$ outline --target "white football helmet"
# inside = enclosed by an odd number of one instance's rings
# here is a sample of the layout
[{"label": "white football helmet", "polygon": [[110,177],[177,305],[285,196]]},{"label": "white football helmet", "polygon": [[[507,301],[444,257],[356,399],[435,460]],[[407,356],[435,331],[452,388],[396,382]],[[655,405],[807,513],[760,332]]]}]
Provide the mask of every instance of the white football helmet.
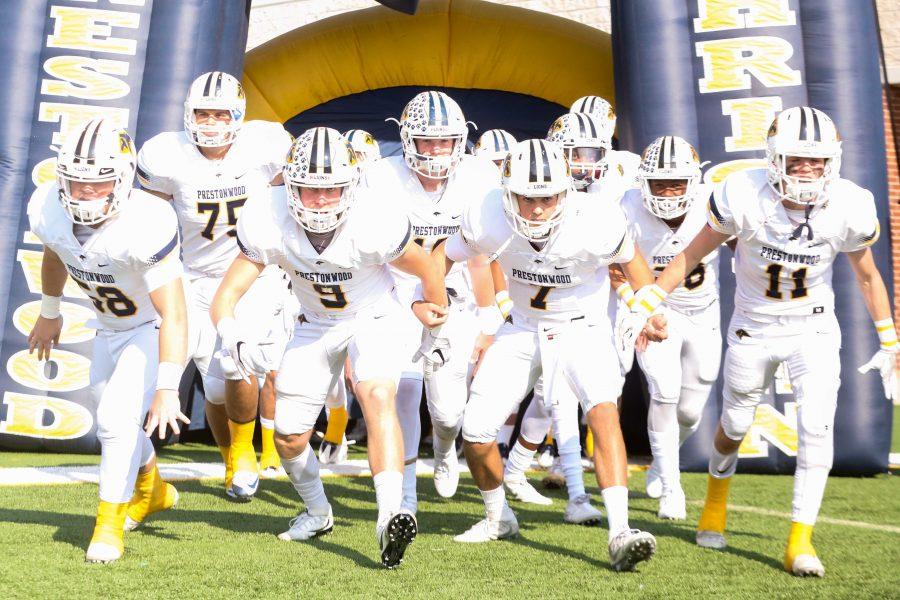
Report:
[{"label": "white football helmet", "polygon": [[474,147],[473,152],[474,156],[480,156],[485,157],[499,164],[504,160],[509,152],[517,143],[516,139],[509,133],[502,129],[491,129],[485,131],[479,138]]},{"label": "white football helmet", "polygon": [[607,136],[600,119],[594,115],[583,113],[568,113],[557,118],[548,131],[547,140],[559,145],[569,163],[575,188],[583,191],[593,182],[600,179],[605,173],[607,168],[607,154],[611,146],[611,139]]},{"label": "white football helmet", "polygon": [[[359,178],[359,165],[354,151],[346,139],[335,128],[317,127],[305,131],[293,143],[283,170],[283,177],[287,192],[288,206],[292,215],[303,228],[314,233],[325,233],[335,230],[346,218],[353,203],[355,188]],[[301,188],[341,188],[341,198],[336,206],[320,209],[308,208],[301,202]]]},{"label": "white football helmet", "polygon": [[[699,157],[693,146],[681,137],[673,136],[664,136],[656,139],[644,150],[638,172],[638,177],[641,187],[644,205],[653,215],[665,220],[674,219],[686,213],[694,200],[701,180],[701,165]],[[685,180],[686,190],[682,196],[657,196],[652,193],[650,182],[654,180]]]},{"label": "white football helmet", "polygon": [[[215,71],[199,75],[191,84],[184,106],[184,129],[194,144],[203,147],[220,147],[234,142],[236,136],[242,125],[246,110],[246,100],[242,85],[235,77],[221,71]],[[227,110],[231,116],[230,122],[211,125],[197,123],[194,110]]]},{"label": "white football helmet", "polygon": [[[88,122],[66,139],[58,154],[56,172],[60,200],[71,220],[76,224],[93,225],[108,219],[119,212],[121,202],[131,193],[136,167],[136,150],[130,137],[124,129],[117,128],[109,121],[102,118],[96,118]],[[99,184],[114,182],[111,192],[104,198],[89,200],[81,200],[73,194],[72,183]]]},{"label": "white football helmet", "polygon": [[[832,120],[823,111],[808,107],[793,107],[780,112],[773,121],[768,131],[766,152],[769,185],[780,199],[810,205],[821,204],[825,199],[824,192],[829,183],[838,178],[842,153],[841,139]],[[814,179],[787,175],[786,159],[791,156],[825,159],[824,171],[821,177]]]},{"label": "white football helmet", "polygon": [[[426,91],[418,94],[406,105],[399,121],[401,139],[405,161],[411,169],[429,178],[442,179],[448,178],[464,154],[468,129],[464,116],[458,104],[445,93],[437,91]],[[416,145],[416,139],[451,139],[455,142],[449,155],[434,155],[420,153]]]},{"label": "white football helmet", "polygon": [[601,97],[592,95],[582,97],[575,101],[570,108],[570,112],[575,113],[585,113],[595,115],[603,125],[604,131],[603,135],[608,136],[611,140],[615,131],[617,117],[615,112],[610,103]]},{"label": "white football helmet", "polygon": [[[563,221],[566,196],[572,185],[569,167],[560,147],[545,140],[532,139],[521,142],[514,146],[504,161],[502,168],[502,185],[504,189],[503,205],[508,220],[516,232],[531,241],[542,241],[548,239],[558,225]],[[534,197],[548,197],[560,194],[555,212],[546,220],[531,220],[521,216],[516,196]]]},{"label": "white football helmet", "polygon": [[343,134],[355,152],[359,163],[381,159],[381,154],[379,144],[369,132],[359,129],[351,129]]}]

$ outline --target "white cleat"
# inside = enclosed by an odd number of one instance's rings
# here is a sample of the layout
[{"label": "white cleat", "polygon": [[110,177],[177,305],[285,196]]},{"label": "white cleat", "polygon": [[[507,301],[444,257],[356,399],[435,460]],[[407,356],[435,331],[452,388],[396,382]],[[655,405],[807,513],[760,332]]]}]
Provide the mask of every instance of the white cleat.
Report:
[{"label": "white cleat", "polygon": [[376,535],[381,553],[381,561],[383,566],[389,569],[394,569],[402,563],[406,549],[414,540],[417,534],[417,522],[415,516],[409,512],[402,509],[394,515],[384,524],[376,527]]},{"label": "white cleat", "polygon": [[232,485],[230,489],[226,491],[228,495],[240,501],[249,502],[258,490],[259,480],[258,474],[250,471],[236,471],[232,479]]},{"label": "white cleat", "polygon": [[345,435],[340,444],[335,444],[323,439],[319,448],[319,460],[321,464],[338,464],[347,461],[349,444]]},{"label": "white cleat", "polygon": [[547,506],[554,504],[552,499],[541,494],[523,477],[521,480],[513,479],[504,479],[505,487],[512,497],[521,502],[538,505]]},{"label": "white cleat", "polygon": [[537,459],[538,466],[544,469],[549,469],[552,464],[553,464],[554,460],[550,446],[547,446],[538,454]]},{"label": "white cleat", "polygon": [[329,505],[325,514],[319,515],[312,514],[309,509],[306,509],[290,521],[289,529],[276,537],[283,541],[303,541],[330,533],[333,529],[334,522],[331,506]]},{"label": "white cleat", "polygon": [[662,496],[663,490],[662,481],[658,470],[656,461],[654,460],[651,465],[646,474],[646,492],[649,497],[654,499],[658,499]]},{"label": "white cleat", "polygon": [[454,496],[457,490],[459,481],[459,464],[458,459],[455,453],[451,453],[446,460],[441,460],[435,457],[434,464],[434,483],[437,494],[444,498],[450,498]]},{"label": "white cleat", "polygon": [[686,520],[686,499],[682,488],[679,487],[662,495],[659,502],[658,517],[662,519],[673,520]]},{"label": "white cleat", "polygon": [[465,543],[481,543],[512,538],[518,535],[519,531],[518,523],[514,513],[507,504],[504,508],[500,520],[490,520],[486,518],[480,521],[465,532],[454,537],[454,541]]},{"label": "white cleat", "polygon": [[636,529],[630,529],[621,532],[609,542],[609,551],[610,559],[613,569],[618,572],[625,571],[634,571],[637,563],[648,560],[653,556],[656,550],[656,540],[652,534]]},{"label": "white cleat", "polygon": [[824,567],[818,557],[807,554],[800,554],[794,558],[791,571],[793,575],[800,577],[824,577],[825,571]]},{"label": "white cleat", "polygon": [[92,542],[89,546],[86,552],[85,559],[86,563],[105,564],[113,562],[121,558],[122,552],[116,547],[112,545],[100,542]]},{"label": "white cleat", "polygon": [[727,543],[723,534],[715,531],[705,530],[698,530],[696,534],[696,542],[698,546],[710,549],[723,549],[727,547]]},{"label": "white cleat", "polygon": [[602,518],[602,514],[598,509],[591,505],[589,494],[583,494],[570,500],[567,505],[564,515],[564,522],[581,525],[595,525],[599,524]]}]

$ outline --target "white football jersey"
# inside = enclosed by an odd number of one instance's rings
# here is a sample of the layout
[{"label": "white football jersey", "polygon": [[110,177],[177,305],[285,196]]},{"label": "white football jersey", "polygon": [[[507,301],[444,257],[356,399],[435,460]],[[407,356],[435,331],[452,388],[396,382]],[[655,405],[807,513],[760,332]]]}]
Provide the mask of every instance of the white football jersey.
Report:
[{"label": "white football jersey", "polygon": [[[403,156],[389,157],[376,162],[366,169],[360,187],[369,190],[372,196],[380,200],[383,207],[401,206],[411,222],[413,241],[430,253],[436,244],[457,232],[462,215],[470,202],[479,203],[493,191],[500,188],[500,177],[496,166],[487,159],[464,155],[462,159],[440,192],[430,193],[424,190],[417,176],[406,164]],[[471,296],[465,265],[459,264],[453,267],[446,277],[446,285],[456,293],[458,298],[467,298]],[[416,277],[396,269],[392,269],[400,292],[405,298],[412,295],[419,281]]]},{"label": "white football jersey", "polygon": [[82,244],[76,239],[73,224],[59,201],[58,186],[54,183],[39,187],[32,196],[27,209],[31,230],[44,244],[59,256],[73,280],[92,301],[101,328],[116,331],[127,330],[157,319],[158,315],[150,299],[150,292],[183,275],[183,269],[179,257],[179,239],[176,215],[167,201],[136,189],[122,202],[119,214],[101,223]]},{"label": "white football jersey", "polygon": [[623,180],[626,188],[635,187],[638,183],[638,173],[641,161],[641,156],[632,152],[620,150],[611,150],[607,152],[608,170]]},{"label": "white football jersey", "polygon": [[[682,252],[693,239],[706,225],[707,219],[706,214],[707,200],[712,190],[710,186],[700,185],[696,197],[677,230],[672,230],[663,220],[649,212],[644,204],[641,189],[632,189],[626,193],[621,204],[626,217],[631,235],[651,269],[658,275],[669,264],[673,258]],[[718,248],[705,257],[680,285],[667,296],[664,304],[676,310],[693,311],[707,307],[718,299],[719,261],[719,252]]]},{"label": "white football jersey", "polygon": [[605,174],[601,179],[590,184],[585,191],[585,193],[595,196],[598,200],[619,203],[626,191],[635,187],[635,181],[627,176],[623,175],[616,165],[610,164]]},{"label": "white football jersey", "polygon": [[355,201],[346,219],[339,227],[329,245],[319,254],[311,244],[306,233],[289,212],[285,187],[275,187],[249,198],[238,224],[237,242],[241,250],[249,259],[261,264],[277,264],[290,276],[293,290],[304,312],[332,319],[351,318],[360,311],[386,303],[397,304],[394,281],[387,264],[402,255],[413,239],[408,219],[403,215],[386,209],[382,198],[375,199],[357,190]]},{"label": "white football jersey", "polygon": [[514,231],[503,209],[502,191],[497,190],[481,203],[470,205],[463,218],[460,231],[448,240],[446,251],[451,260],[460,261],[482,253],[499,262],[508,280],[510,296],[514,303],[514,311],[533,319],[564,320],[585,316],[608,323],[609,286],[608,264],[630,261],[634,255],[634,244],[627,230],[624,214],[616,204],[598,202],[587,193],[569,192],[566,199],[566,216],[541,249],[535,249],[530,242]]},{"label": "white football jersey", "polygon": [[812,240],[807,240],[807,229],[796,239],[792,240],[793,234],[804,221],[803,212],[788,211],[769,187],[765,168],[735,172],[716,188],[708,203],[708,223],[714,230],[737,237],[735,264],[736,278],[735,309],[750,315],[807,315],[833,311],[832,265],[839,252],[854,252],[873,244],[880,235],[873,194],[847,180],[838,179],[829,185],[827,202],[813,210],[809,221],[813,234]]},{"label": "white football jersey", "polygon": [[183,259],[189,277],[222,276],[238,252],[234,237],[240,210],[255,187],[264,187],[280,172],[291,143],[291,137],[278,122],[250,121],[244,123],[234,142],[222,161],[212,161],[203,156],[184,131],[161,133],[147,141],[139,152],[137,172],[142,187],[172,196],[182,233]]}]

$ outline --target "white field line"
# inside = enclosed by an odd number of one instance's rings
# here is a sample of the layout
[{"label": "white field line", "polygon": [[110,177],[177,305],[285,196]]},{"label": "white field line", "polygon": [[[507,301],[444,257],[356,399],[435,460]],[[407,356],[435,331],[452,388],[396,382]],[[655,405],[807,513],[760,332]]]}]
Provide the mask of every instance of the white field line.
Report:
[{"label": "white field line", "polygon": [[[900,527],[890,525],[869,523],[867,522],[819,516],[817,522],[885,532],[900,534]],[[758,507],[741,505],[735,505],[729,503],[727,507],[728,511],[743,512],[791,520],[792,514]],[[705,502],[699,501],[689,501],[688,504],[702,506]]]}]

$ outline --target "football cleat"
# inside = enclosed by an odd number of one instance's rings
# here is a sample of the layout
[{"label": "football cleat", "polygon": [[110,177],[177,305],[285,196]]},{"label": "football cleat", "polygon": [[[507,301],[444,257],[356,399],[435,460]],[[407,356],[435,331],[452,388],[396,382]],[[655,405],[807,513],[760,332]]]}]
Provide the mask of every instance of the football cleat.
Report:
[{"label": "football cleat", "polygon": [[505,479],[504,482],[506,488],[515,499],[525,503],[547,506],[553,503],[552,499],[541,494],[524,478],[520,480],[514,479]]},{"label": "football cleat", "polygon": [[554,459],[551,446],[542,444],[537,453],[537,462],[539,466],[544,469],[549,469],[553,464]]},{"label": "football cleat", "polygon": [[656,550],[656,540],[652,534],[636,529],[629,529],[621,532],[609,542],[609,551],[610,559],[613,569],[618,572],[625,571],[634,571],[637,563],[648,560],[653,556]]},{"label": "football cleat", "polygon": [[655,499],[659,499],[662,495],[662,481],[659,472],[656,467],[656,461],[653,461],[646,473],[646,492],[649,497]]},{"label": "football cleat", "polygon": [[336,444],[323,439],[319,448],[319,461],[323,464],[336,464],[341,463],[347,460],[349,444],[345,435],[340,444]]},{"label": "football cleat", "polygon": [[801,577],[813,576],[814,577],[824,577],[825,570],[823,565],[817,556],[808,554],[802,554],[795,557],[791,569],[791,573],[796,576]]},{"label": "football cleat", "polygon": [[542,483],[546,489],[562,489],[566,486],[565,477],[562,469],[560,457],[556,456],[553,460],[551,466],[547,475],[543,478]]},{"label": "football cleat", "polygon": [[259,477],[257,473],[246,471],[236,471],[233,477],[231,488],[225,491],[231,497],[239,501],[250,502],[258,489]]},{"label": "football cleat", "polygon": [[454,537],[454,541],[465,543],[482,543],[497,540],[509,539],[517,536],[519,532],[519,526],[515,515],[509,506],[505,505],[500,520],[493,520],[485,518],[477,523],[465,532]]},{"label": "football cleat", "polygon": [[445,460],[441,460],[436,457],[434,463],[434,483],[437,493],[444,498],[450,498],[454,496],[457,490],[459,481],[459,464],[457,455],[451,452]]},{"label": "football cleat", "polygon": [[599,524],[602,518],[602,513],[590,503],[590,496],[587,494],[583,494],[569,500],[564,515],[565,522],[573,524],[584,525],[595,525]]},{"label": "football cleat", "polygon": [[662,495],[659,502],[658,517],[662,519],[673,520],[682,520],[686,519],[686,501],[685,494],[679,486],[678,488]]},{"label": "football cleat", "polygon": [[381,559],[382,565],[389,569],[395,568],[402,563],[406,549],[414,540],[417,534],[417,521],[413,514],[401,509],[401,511],[393,515],[382,525],[376,526],[376,535],[381,553]]},{"label": "football cleat", "polygon": [[288,530],[278,535],[278,539],[285,541],[303,541],[330,533],[333,529],[334,523],[332,509],[329,504],[326,514],[320,515],[315,515],[311,513],[309,509],[306,509],[290,521]]},{"label": "football cleat", "polygon": [[[179,500],[179,494],[176,488],[171,483],[165,483],[166,489],[164,500],[158,504],[151,503],[148,511],[144,518],[156,513],[166,510],[176,508]],[[133,531],[142,525],[143,520],[138,520],[127,514],[124,525],[124,531]]]},{"label": "football cleat", "polygon": [[123,554],[123,550],[116,545],[100,542],[91,542],[86,552],[85,561],[89,563],[101,564],[105,564],[113,562],[119,559]]},{"label": "football cleat", "polygon": [[703,530],[698,530],[696,534],[696,542],[698,546],[711,549],[723,549],[727,547],[727,543],[723,534],[717,531]]}]

